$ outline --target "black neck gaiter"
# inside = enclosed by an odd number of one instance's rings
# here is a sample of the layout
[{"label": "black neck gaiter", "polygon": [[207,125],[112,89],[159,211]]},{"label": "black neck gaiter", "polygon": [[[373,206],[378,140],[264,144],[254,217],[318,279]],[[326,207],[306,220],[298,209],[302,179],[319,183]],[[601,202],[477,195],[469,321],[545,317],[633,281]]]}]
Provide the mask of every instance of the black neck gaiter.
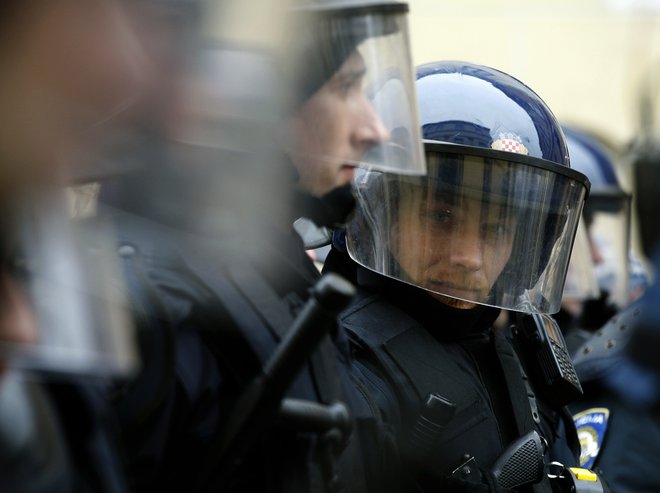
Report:
[{"label": "black neck gaiter", "polygon": [[423,289],[395,280],[383,276],[363,268],[359,268],[357,279],[360,285],[378,288],[396,305],[425,327],[433,336],[442,341],[455,341],[472,337],[489,330],[500,312],[499,309],[482,305],[478,305],[470,309],[462,309],[451,307],[432,297],[430,293]]}]

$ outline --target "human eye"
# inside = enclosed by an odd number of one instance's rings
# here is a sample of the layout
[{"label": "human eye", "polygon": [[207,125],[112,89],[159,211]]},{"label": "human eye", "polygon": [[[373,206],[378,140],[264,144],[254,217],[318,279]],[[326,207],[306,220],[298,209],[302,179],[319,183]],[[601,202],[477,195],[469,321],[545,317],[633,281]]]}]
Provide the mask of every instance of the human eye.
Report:
[{"label": "human eye", "polygon": [[359,92],[360,93],[362,92],[364,80],[366,73],[366,69],[362,68],[360,69],[345,69],[340,71],[336,76],[336,87],[339,93],[345,96]]},{"label": "human eye", "polygon": [[362,79],[350,77],[342,80],[339,85],[339,91],[344,97],[348,97],[354,94],[361,93],[362,85]]},{"label": "human eye", "polygon": [[425,218],[430,220],[438,224],[449,224],[453,217],[453,213],[450,209],[446,208],[442,208],[440,209],[434,209],[426,210],[423,214]]},{"label": "human eye", "polygon": [[339,86],[339,90],[342,95],[344,96],[348,96],[352,91],[355,87],[355,82],[353,81],[342,81]]}]

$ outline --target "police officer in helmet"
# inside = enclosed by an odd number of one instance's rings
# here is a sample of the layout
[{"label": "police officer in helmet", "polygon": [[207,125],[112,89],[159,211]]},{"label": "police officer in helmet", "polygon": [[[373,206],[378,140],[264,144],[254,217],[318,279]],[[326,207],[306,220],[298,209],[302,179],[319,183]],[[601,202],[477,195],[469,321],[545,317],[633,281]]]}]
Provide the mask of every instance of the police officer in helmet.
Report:
[{"label": "police officer in helmet", "polygon": [[590,195],[585,207],[583,216],[589,239],[591,256],[600,292],[594,299],[585,300],[581,316],[577,323],[579,330],[594,331],[599,328],[618,311],[637,299],[643,291],[645,285],[643,274],[639,268],[633,277],[634,267],[639,264],[631,250],[630,240],[631,232],[631,195],[623,189],[618,174],[613,153],[602,143],[588,132],[564,125],[563,129],[566,136],[573,167],[587,175],[592,185]]},{"label": "police officer in helmet", "polygon": [[[57,200],[62,197],[82,148],[94,155],[93,137],[105,134],[107,127],[101,124],[124,109],[141,89],[140,45],[136,42],[123,3],[115,0],[81,3],[56,0],[48,3],[29,1],[5,1],[0,8],[2,37],[0,44],[3,79],[0,85],[0,104],[3,109],[0,119],[0,210],[2,214],[0,229],[0,470],[0,490],[15,492],[122,492],[126,488],[109,414],[101,393],[105,380],[88,378],[91,374],[109,376],[105,362],[93,359],[102,353],[94,340],[97,329],[90,314],[89,291],[107,286],[107,278],[87,291],[71,289],[72,275],[89,266],[72,249],[73,240],[65,234],[73,229],[69,216]],[[81,364],[80,353],[93,354],[91,364]],[[37,242],[29,242],[29,234],[50,233]]]},{"label": "police officer in helmet", "polygon": [[[606,322],[595,327],[576,349],[573,362],[585,390],[583,398],[571,404],[581,446],[580,463],[586,467],[602,469],[615,492],[656,491],[660,486],[660,476],[652,458],[657,456],[660,433],[657,417],[657,375],[655,354],[657,346],[657,282],[650,286],[640,299],[619,310]],[[645,254],[653,260],[656,229],[655,208],[657,180],[657,154],[650,153],[651,147],[643,147],[633,164],[637,186],[635,194]],[[601,196],[594,206],[595,212],[612,217],[620,216],[629,196],[622,193],[617,181],[595,181],[600,186]],[[630,290],[622,290],[633,302],[636,275],[631,268]],[[622,258],[614,272],[625,271],[626,264]],[[581,141],[587,144],[591,141],[584,135]],[[616,223],[610,219],[610,227]]]},{"label": "police officer in helmet", "polygon": [[[298,28],[294,50],[300,63],[293,82],[294,92],[293,114],[288,127],[290,139],[285,150],[299,177],[296,189],[308,196],[321,197],[329,204],[324,208],[328,216],[320,215],[319,205],[305,210],[318,225],[332,225],[343,221],[351,209],[352,203],[348,187],[356,167],[363,166],[405,174],[423,174],[424,166],[421,145],[414,139],[420,134],[413,124],[417,120],[416,109],[409,106],[410,96],[414,94],[413,82],[407,67],[410,60],[405,19],[408,4],[390,1],[312,0],[295,3],[290,16],[294,25]],[[343,188],[345,202],[326,194]],[[380,92],[382,97],[373,97]]]},{"label": "police officer in helmet", "polygon": [[[356,302],[339,317],[354,346],[356,382],[382,421],[383,462],[402,466],[383,468],[384,487],[430,491],[552,491],[542,469],[551,459],[574,466],[577,442],[570,418],[561,407],[580,392],[566,356],[561,352],[562,390],[544,377],[535,343],[544,334],[560,346],[563,340],[548,314],[558,311],[564,278],[577,223],[589,185],[585,176],[570,169],[565,139],[555,118],[544,103],[531,89],[512,77],[492,68],[463,62],[436,62],[418,67],[417,85],[428,172],[427,177],[407,177],[369,171],[356,176],[357,209],[343,236],[335,233],[335,247],[325,266],[350,273],[360,289]],[[535,459],[532,453],[512,467],[518,479],[503,478],[503,466],[509,459],[505,449],[523,436],[538,436]],[[502,309],[517,311],[520,323],[505,331],[494,331],[491,326]],[[528,468],[537,472],[525,478]]]},{"label": "police officer in helmet", "polygon": [[[353,206],[349,186],[355,168],[364,161],[371,166],[417,174],[424,172],[414,93],[405,19],[407,5],[399,2],[340,2],[309,2],[286,11],[295,33],[289,55],[300,62],[302,73],[292,72],[293,108],[271,128],[266,118],[255,122],[250,110],[268,111],[271,106],[258,107],[245,100],[244,113],[209,129],[226,131],[170,137],[155,145],[177,149],[177,153],[159,153],[146,173],[120,180],[108,201],[116,211],[124,264],[131,283],[130,295],[148,341],[145,368],[138,379],[126,388],[118,403],[126,440],[131,444],[131,463],[136,489],[271,491],[323,491],[331,487],[357,491],[365,487],[354,439],[340,458],[345,440],[339,450],[322,434],[277,422],[249,445],[246,457],[224,457],[222,444],[234,416],[240,415],[243,392],[271,358],[319,276],[292,227],[294,219],[305,215],[321,226],[342,222]],[[287,397],[329,405],[339,401],[350,407],[352,399],[346,371],[341,368],[348,357],[326,337],[294,380]],[[260,88],[253,98],[265,95],[259,82],[276,80],[284,64],[260,79],[224,77],[222,70],[240,70],[251,66],[227,61],[261,59],[270,68],[282,59],[246,46],[215,43],[206,52],[221,83],[206,86],[226,91],[223,102],[231,106],[243,89]],[[130,186],[138,191],[161,184],[148,201],[141,203],[139,192],[126,202],[121,192]],[[213,102],[198,107],[202,126],[215,116]],[[371,98],[381,87],[391,87],[391,95]],[[269,148],[263,144],[268,138],[279,141]]]}]

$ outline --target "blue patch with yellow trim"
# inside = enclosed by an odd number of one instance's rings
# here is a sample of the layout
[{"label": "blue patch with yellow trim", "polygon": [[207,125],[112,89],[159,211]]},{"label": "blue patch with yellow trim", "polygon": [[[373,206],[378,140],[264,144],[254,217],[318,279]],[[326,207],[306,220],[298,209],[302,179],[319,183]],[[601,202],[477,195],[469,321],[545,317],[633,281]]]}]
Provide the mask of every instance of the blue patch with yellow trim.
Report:
[{"label": "blue patch with yellow trim", "polygon": [[580,457],[580,466],[587,469],[591,469],[595,462],[601,449],[607,428],[610,411],[606,408],[591,408],[578,413],[573,416],[581,448]]}]

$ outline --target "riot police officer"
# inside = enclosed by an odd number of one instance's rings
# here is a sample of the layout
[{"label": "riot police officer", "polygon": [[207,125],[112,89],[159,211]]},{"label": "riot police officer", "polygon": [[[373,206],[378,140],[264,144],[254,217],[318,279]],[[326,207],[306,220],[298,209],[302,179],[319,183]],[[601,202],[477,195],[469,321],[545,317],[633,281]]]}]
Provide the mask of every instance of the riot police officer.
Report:
[{"label": "riot police officer", "polygon": [[[540,98],[523,83],[495,69],[465,62],[436,62],[418,67],[417,82],[428,175],[411,178],[370,171],[356,177],[357,207],[355,217],[347,226],[344,241],[338,233],[326,267],[352,274],[360,289],[356,302],[339,317],[354,347],[356,384],[383,423],[381,434],[384,488],[453,491],[552,491],[543,469],[552,459],[570,465],[576,464],[577,441],[570,417],[561,406],[581,392],[556,325],[549,314],[559,309],[564,277],[579,216],[589,185],[585,176],[570,169],[565,139],[555,118]],[[519,312],[514,327],[494,332],[491,327],[502,308]],[[506,447],[525,436],[536,440],[523,439],[528,456],[513,465]],[[515,471],[516,480],[503,478],[502,470]]]},{"label": "riot police officer", "polygon": [[[46,213],[35,206],[38,201],[62,194],[76,156],[105,128],[98,124],[121,110],[139,92],[141,74],[139,50],[122,4],[113,0],[80,4],[57,0],[52,2],[7,1],[0,7],[3,36],[0,45],[3,80],[0,84],[0,103],[4,109],[0,118],[0,180],[2,221],[0,239],[1,264],[0,275],[0,446],[0,490],[16,492],[126,491],[119,460],[97,381],[82,380],[81,375],[89,377],[90,364],[72,369],[81,362],[79,348],[90,349],[84,342],[94,338],[94,328],[78,317],[91,306],[85,306],[87,292],[72,292],[70,274],[84,265],[65,241],[48,235],[41,244],[26,242],[22,233],[37,231],[40,224],[69,226],[65,211],[51,208]],[[81,332],[67,334],[68,339],[55,341],[58,330],[66,317]],[[40,250],[42,263],[35,263],[29,249]],[[49,304],[56,317],[47,317]],[[64,306],[53,302],[58,298],[67,302]],[[99,359],[91,367],[104,367]],[[61,222],[48,221],[55,215]],[[47,378],[58,372],[58,379]]]},{"label": "riot police officer", "polygon": [[[424,167],[414,102],[414,84],[406,38],[405,3],[343,2],[308,3],[288,12],[296,27],[292,57],[301,56],[303,72],[293,76],[295,106],[276,124],[260,115],[278,102],[256,105],[250,100],[271,94],[258,84],[266,80],[274,87],[283,64],[270,72],[276,60],[249,46],[214,43],[200,54],[215,64],[204,73],[208,88],[227,91],[195,108],[199,119],[173,137],[165,133],[156,144],[149,165],[133,176],[124,176],[105,197],[120,231],[119,245],[144,340],[144,369],[140,377],[123,388],[117,404],[130,454],[135,489],[274,491],[321,491],[331,488],[359,490],[365,486],[357,445],[345,435],[338,440],[294,421],[278,422],[264,430],[240,457],[225,455],[224,439],[235,432],[230,425],[243,413],[244,391],[263,370],[309,296],[309,290],[319,276],[292,227],[293,220],[304,215],[324,226],[342,221],[352,206],[349,183],[359,163],[420,173]],[[336,361],[347,358],[327,336],[295,379],[287,396],[316,404],[350,403],[346,375]],[[242,113],[219,123],[212,103],[222,100],[224,110],[247,92]],[[286,144],[266,144],[284,128]],[[391,92],[371,100],[369,94],[384,87]],[[222,71],[249,69],[242,78]],[[145,202],[139,192],[148,186],[152,192]]]},{"label": "riot police officer", "polygon": [[[603,470],[614,490],[623,492],[654,491],[660,487],[660,478],[657,467],[658,446],[660,434],[657,418],[658,401],[657,340],[658,312],[657,308],[658,286],[656,281],[638,301],[619,311],[579,346],[574,357],[575,367],[584,386],[585,395],[569,407],[573,413],[581,446],[580,463],[587,467],[597,467]],[[657,272],[657,257],[654,252],[657,241],[656,210],[658,174],[658,153],[651,138],[636,149],[637,154],[634,159],[636,180],[636,198],[642,235],[642,243]]]},{"label": "riot police officer", "polygon": [[[617,170],[612,152],[588,133],[568,126],[563,126],[571,158],[571,163],[574,168],[588,176],[592,186],[589,198],[585,206],[583,215],[591,256],[572,260],[592,264],[600,293],[584,300],[575,320],[566,322],[575,326],[571,330],[569,346],[574,350],[593,332],[601,327],[617,312],[639,297],[644,288],[645,281],[643,271],[634,267],[639,264],[631,250],[630,239],[631,195],[624,190],[617,175]],[[585,267],[577,266],[578,271],[585,272]],[[569,327],[562,325],[562,330],[568,331]],[[633,269],[636,275],[633,281]]]}]

